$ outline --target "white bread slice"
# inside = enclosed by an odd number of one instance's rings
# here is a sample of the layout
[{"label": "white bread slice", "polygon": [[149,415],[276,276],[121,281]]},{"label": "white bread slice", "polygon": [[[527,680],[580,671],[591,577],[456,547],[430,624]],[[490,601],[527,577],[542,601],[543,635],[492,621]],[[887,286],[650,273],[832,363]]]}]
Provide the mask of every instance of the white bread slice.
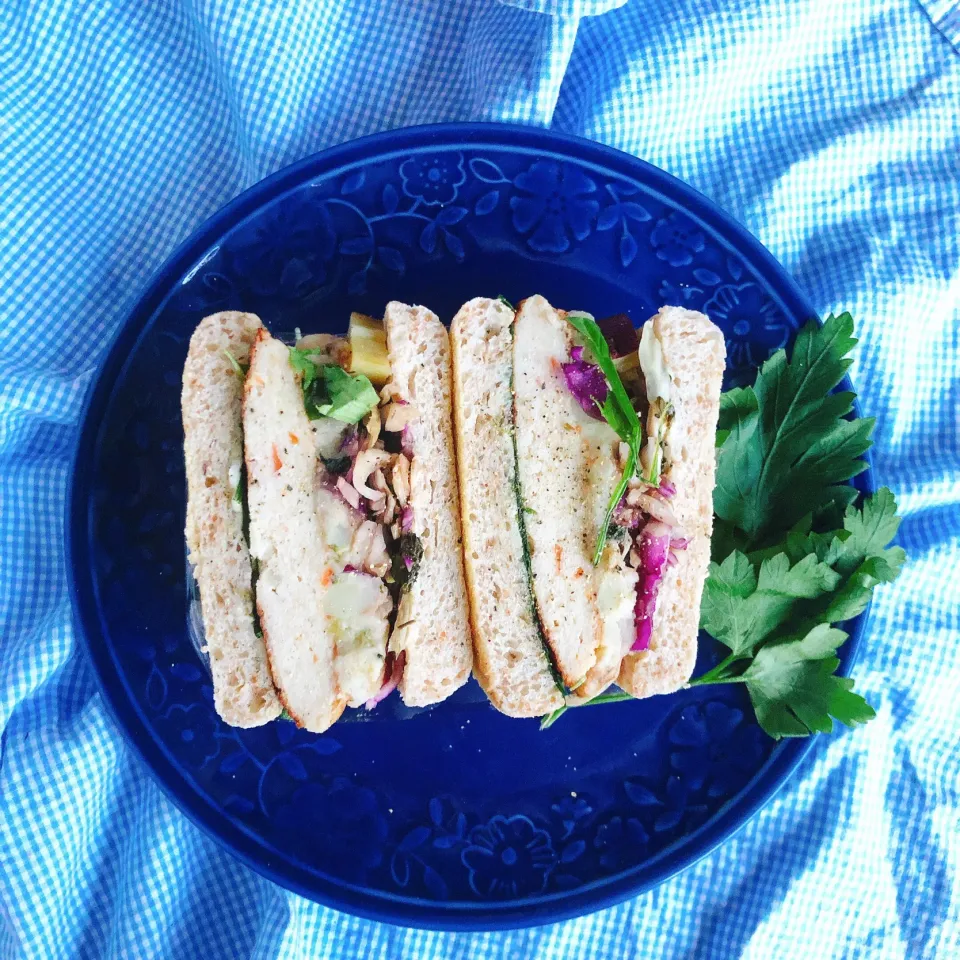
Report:
[{"label": "white bread slice", "polygon": [[259,318],[249,313],[225,312],[203,318],[192,335],[183,373],[182,408],[187,489],[186,541],[201,597],[206,649],[209,655],[216,711],[226,723],[238,727],[252,727],[271,721],[280,714],[281,707],[269,670],[264,643],[255,633],[251,561],[243,530],[242,508],[234,500],[244,455],[241,422],[243,380],[225,354],[246,365],[252,343],[261,326]]},{"label": "white bread slice", "polygon": [[574,329],[542,296],[533,296],[519,305],[514,325],[514,405],[518,478],[524,504],[534,590],[542,625],[552,649],[557,667],[569,687],[577,687],[595,663],[602,632],[592,558],[596,537],[592,492],[589,481],[591,445],[583,434],[594,422],[582,409],[567,385],[560,365],[570,360]]},{"label": "white bread slice", "polygon": [[495,707],[511,717],[541,716],[563,705],[563,697],[554,680],[541,640],[524,553],[515,489],[516,470],[512,430],[513,309],[498,301],[479,297],[464,305],[452,321],[450,335],[453,364],[454,413],[465,565],[474,643],[474,673]]},{"label": "white bread slice", "polygon": [[316,499],[317,454],[315,440],[305,410],[299,381],[290,363],[288,347],[261,328],[254,343],[244,393],[243,420],[248,483],[251,555],[258,561],[257,603],[272,674],[282,703],[298,726],[320,733],[336,722],[347,701],[338,686],[334,662],[335,643],[326,624],[323,597],[335,574],[326,561]]},{"label": "white bread slice", "polygon": [[421,541],[423,554],[416,579],[400,600],[390,647],[397,654],[405,652],[405,664],[399,687],[405,705],[424,706],[444,700],[468,680],[472,664],[472,649],[463,566],[462,545],[451,408],[451,363],[448,333],[436,315],[425,308],[390,301],[385,308],[384,322],[394,395],[410,405],[415,414],[409,423],[413,453],[410,480],[410,505],[413,510],[413,531]]},{"label": "white bread slice", "polygon": [[719,399],[725,362],[725,346],[722,332],[703,314],[677,307],[664,307],[649,322],[660,341],[665,365],[673,382],[675,417],[668,436],[669,464],[664,478],[674,484],[677,492],[671,502],[681,530],[691,540],[685,550],[677,551],[677,563],[667,569],[659,590],[649,649],[626,655],[621,666],[618,684],[636,698],[677,691],[689,678],[695,666],[702,589],[708,570],[713,513],[712,499],[715,482],[715,435],[719,412]]}]

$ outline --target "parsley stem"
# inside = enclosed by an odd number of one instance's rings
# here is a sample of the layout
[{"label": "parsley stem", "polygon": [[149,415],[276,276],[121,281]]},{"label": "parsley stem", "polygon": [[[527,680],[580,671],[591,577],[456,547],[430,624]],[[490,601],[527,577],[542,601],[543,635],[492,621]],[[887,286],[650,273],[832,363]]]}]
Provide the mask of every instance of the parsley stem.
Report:
[{"label": "parsley stem", "polygon": [[731,653],[722,661],[706,673],[699,677],[693,679],[688,682],[688,686],[703,686],[713,684],[733,682],[742,682],[742,678],[725,676],[725,672],[731,664],[746,658],[735,653]]},{"label": "parsley stem", "polygon": [[541,731],[549,728],[569,709],[602,704],[627,701],[634,699],[630,694],[620,690],[610,693],[602,694],[581,703],[569,703],[542,717],[540,727]]}]

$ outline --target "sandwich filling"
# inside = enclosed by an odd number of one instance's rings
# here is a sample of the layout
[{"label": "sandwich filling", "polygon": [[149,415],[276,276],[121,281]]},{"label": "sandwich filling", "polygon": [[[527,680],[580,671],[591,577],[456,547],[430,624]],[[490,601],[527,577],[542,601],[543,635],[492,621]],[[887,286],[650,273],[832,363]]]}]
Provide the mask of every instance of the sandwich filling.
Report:
[{"label": "sandwich filling", "polygon": [[395,689],[402,675],[404,659],[386,651],[401,594],[415,581],[423,549],[413,530],[413,509],[410,499],[410,473],[413,460],[413,443],[409,425],[415,413],[411,405],[398,398],[389,382],[378,394],[367,376],[345,370],[358,364],[350,362],[350,344],[341,339],[319,336],[301,339],[291,351],[291,362],[301,374],[304,402],[317,445],[318,511],[330,560],[325,606],[337,649],[337,677],[350,706],[374,707]]},{"label": "sandwich filling", "polygon": [[[607,625],[598,662],[611,668],[629,652],[648,649],[659,590],[666,569],[675,563],[677,552],[688,546],[670,504],[676,490],[670,479],[670,448],[674,418],[672,380],[651,322],[644,325],[640,338],[627,318],[619,316],[597,322],[617,371],[644,428],[644,440],[624,493],[614,508],[606,543],[598,563],[598,602]],[[583,410],[600,425],[611,386],[598,365],[587,356],[585,345],[576,345],[562,369],[567,386]],[[632,581],[632,629],[623,630],[623,606],[626,590]],[[620,472],[629,467],[630,445],[620,441],[616,449],[616,466]],[[605,491],[613,490],[615,480],[612,470],[601,481]],[[621,644],[616,652],[613,648],[615,630],[611,625],[620,622]]]},{"label": "sandwich filling", "polygon": [[374,707],[395,688],[402,672],[402,661],[386,651],[400,594],[415,580],[422,548],[414,532],[409,486],[413,451],[408,424],[414,413],[410,405],[396,400],[388,383],[379,394],[365,374],[348,372],[350,346],[344,340],[321,336],[302,338],[290,352],[291,363],[301,376],[303,397],[317,451],[317,509],[329,563],[324,575],[324,610],[336,645],[338,682],[350,706]]}]

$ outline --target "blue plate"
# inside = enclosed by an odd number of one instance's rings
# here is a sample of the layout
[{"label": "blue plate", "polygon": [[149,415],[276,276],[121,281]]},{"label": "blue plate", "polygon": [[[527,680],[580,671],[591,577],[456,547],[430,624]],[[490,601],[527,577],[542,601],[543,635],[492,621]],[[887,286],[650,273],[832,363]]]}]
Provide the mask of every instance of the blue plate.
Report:
[{"label": "blue plate", "polygon": [[[707,853],[765,803],[800,761],[807,742],[773,743],[757,726],[741,689],[727,686],[571,712],[545,733],[535,720],[511,720],[496,713],[469,687],[448,703],[415,716],[385,710],[379,722],[341,723],[324,736],[310,735],[281,720],[248,732],[226,727],[214,713],[208,673],[189,640],[183,545],[185,490],[179,405],[181,372],[191,332],[202,316],[226,308],[257,312],[274,331],[343,331],[351,309],[379,316],[389,298],[426,304],[447,319],[473,296],[503,294],[513,301],[538,291],[559,305],[604,315],[625,311],[639,323],[666,302],[702,309],[727,336],[728,383],[753,379],[756,367],[814,313],[794,283],[757,241],[702,197],[656,168],[609,148],[533,129],[495,125],[452,125],[403,130],[362,139],[302,161],[253,187],[206,223],[163,267],[121,329],[87,402],[72,489],[69,531],[75,610],[107,701],[121,728],[177,806],[255,870],[297,893],[357,914],[401,924],[458,929],[506,928],[554,921],[609,906],[650,888]],[[703,637],[698,672],[715,661],[715,643]],[[863,629],[860,618],[844,651],[848,668]]]}]

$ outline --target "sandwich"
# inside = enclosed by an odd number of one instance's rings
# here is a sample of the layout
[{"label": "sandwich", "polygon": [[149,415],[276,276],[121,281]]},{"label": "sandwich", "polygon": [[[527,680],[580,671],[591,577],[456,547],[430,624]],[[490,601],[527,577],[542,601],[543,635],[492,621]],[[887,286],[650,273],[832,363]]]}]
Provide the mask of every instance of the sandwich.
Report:
[{"label": "sandwich", "polygon": [[714,440],[725,354],[722,334],[703,314],[667,306],[645,323],[639,336],[628,319],[620,315],[598,323],[588,314],[558,311],[537,295],[513,308],[502,300],[475,299],[460,309],[451,326],[464,552],[475,649],[475,673],[494,706],[511,716],[535,716],[596,696],[613,682],[637,697],[675,691],[689,679],[696,656],[700,596],[708,570],[714,472]]},{"label": "sandwich", "polygon": [[243,457],[242,405],[244,384],[236,372],[248,364],[250,350],[262,326],[259,318],[249,313],[223,312],[204,318],[192,335],[182,378],[182,407],[186,477],[188,489],[185,532],[188,554],[201,597],[206,648],[213,680],[215,709],[232,726],[251,728],[279,717],[282,707],[271,676],[265,645],[256,623],[250,556],[243,515],[236,492],[241,485]]},{"label": "sandwich", "polygon": [[[322,334],[302,337],[292,348],[247,314],[243,341],[209,347],[202,331],[214,325],[217,318],[203,320],[192,341],[186,369],[202,355],[219,380],[232,377],[229,407],[209,389],[209,374],[183,402],[186,449],[199,449],[212,442],[194,429],[197,410],[214,410],[214,442],[231,441],[220,465],[225,492],[218,516],[231,511],[236,586],[246,600],[225,624],[218,585],[204,574],[208,556],[223,548],[214,541],[193,550],[218,712],[229,723],[237,723],[238,712],[220,709],[232,687],[245,691],[251,680],[232,665],[259,657],[259,678],[271,708],[242,715],[245,725],[267,722],[283,710],[300,726],[317,733],[326,729],[349,707],[371,709],[397,687],[406,705],[425,706],[445,699],[469,678],[472,657],[462,560],[456,472],[452,452],[450,351],[447,332],[434,314],[424,308],[388,303],[382,322],[354,313],[347,339]],[[205,523],[207,476],[192,469],[188,453],[188,514]],[[221,669],[210,639],[227,633],[235,653]]]}]

